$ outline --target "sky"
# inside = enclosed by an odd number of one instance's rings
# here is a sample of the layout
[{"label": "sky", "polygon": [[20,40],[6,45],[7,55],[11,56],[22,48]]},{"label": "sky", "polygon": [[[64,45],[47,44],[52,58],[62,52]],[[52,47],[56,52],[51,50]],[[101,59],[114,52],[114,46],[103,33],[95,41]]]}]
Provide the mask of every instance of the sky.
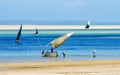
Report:
[{"label": "sky", "polygon": [[120,0],[0,0],[0,20],[47,20],[64,21],[84,21],[91,20],[95,22],[120,22]]}]

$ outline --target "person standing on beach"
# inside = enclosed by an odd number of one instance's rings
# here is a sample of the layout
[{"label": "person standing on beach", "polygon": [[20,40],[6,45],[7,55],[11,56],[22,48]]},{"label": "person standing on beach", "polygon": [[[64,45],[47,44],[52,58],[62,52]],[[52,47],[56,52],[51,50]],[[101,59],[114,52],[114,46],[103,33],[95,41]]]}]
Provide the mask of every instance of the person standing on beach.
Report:
[{"label": "person standing on beach", "polygon": [[53,53],[53,48],[51,48],[51,53]]},{"label": "person standing on beach", "polygon": [[65,52],[62,52],[63,56],[64,59],[65,57]]},{"label": "person standing on beach", "polygon": [[96,55],[96,50],[93,50],[93,56],[95,59]]}]

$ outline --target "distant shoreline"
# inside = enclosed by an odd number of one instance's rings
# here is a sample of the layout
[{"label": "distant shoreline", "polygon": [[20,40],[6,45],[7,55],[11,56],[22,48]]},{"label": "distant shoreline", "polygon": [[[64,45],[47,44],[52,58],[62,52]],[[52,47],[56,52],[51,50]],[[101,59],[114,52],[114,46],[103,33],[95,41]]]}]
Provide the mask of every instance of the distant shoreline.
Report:
[{"label": "distant shoreline", "polygon": [[[35,30],[37,26],[37,29],[42,30],[56,30],[67,29],[65,30],[70,29],[85,29],[85,25],[23,25],[23,30]],[[91,24],[90,29],[120,29],[120,25],[92,25]],[[18,30],[20,26],[21,25],[0,25],[0,30]]]}]

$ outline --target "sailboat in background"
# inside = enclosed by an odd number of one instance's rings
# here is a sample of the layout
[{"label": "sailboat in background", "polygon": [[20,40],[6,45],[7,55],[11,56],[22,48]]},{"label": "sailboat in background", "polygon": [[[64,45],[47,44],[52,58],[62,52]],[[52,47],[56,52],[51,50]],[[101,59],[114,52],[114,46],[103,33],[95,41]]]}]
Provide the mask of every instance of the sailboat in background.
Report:
[{"label": "sailboat in background", "polygon": [[64,43],[73,33],[72,31],[71,33],[67,33],[67,34],[56,39],[50,42],[49,44],[51,44],[52,48],[51,47],[51,52],[47,52],[42,56],[47,57],[57,57],[58,55],[58,53],[53,50],[58,47]]},{"label": "sailboat in background", "polygon": [[90,19],[85,27],[85,29],[89,29],[90,27]]},{"label": "sailboat in background", "polygon": [[19,43],[19,40],[21,36],[22,28],[22,23],[21,25],[17,35],[16,42],[17,43]]},{"label": "sailboat in background", "polygon": [[34,35],[40,34],[38,32],[37,26],[36,29],[36,33],[35,31]]}]

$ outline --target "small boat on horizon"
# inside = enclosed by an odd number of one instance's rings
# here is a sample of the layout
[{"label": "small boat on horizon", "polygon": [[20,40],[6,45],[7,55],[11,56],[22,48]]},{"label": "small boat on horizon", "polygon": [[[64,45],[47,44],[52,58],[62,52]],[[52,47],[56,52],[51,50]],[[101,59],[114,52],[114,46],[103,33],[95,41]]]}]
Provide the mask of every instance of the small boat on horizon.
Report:
[{"label": "small boat on horizon", "polygon": [[16,42],[17,43],[21,42],[19,41],[21,36],[22,28],[22,23],[21,25],[17,35]]},{"label": "small boat on horizon", "polygon": [[90,19],[85,27],[85,29],[89,29],[90,27]]},{"label": "small boat on horizon", "polygon": [[64,43],[73,33],[73,32],[69,33],[68,33],[60,37],[55,39],[48,44],[47,47],[50,43],[52,47],[51,50],[51,52],[47,52],[43,53],[45,52],[42,53],[43,57],[58,57],[58,55],[57,51],[54,51],[54,49],[55,49]]},{"label": "small boat on horizon", "polygon": [[35,35],[39,34],[38,31],[37,26],[34,34]]}]

